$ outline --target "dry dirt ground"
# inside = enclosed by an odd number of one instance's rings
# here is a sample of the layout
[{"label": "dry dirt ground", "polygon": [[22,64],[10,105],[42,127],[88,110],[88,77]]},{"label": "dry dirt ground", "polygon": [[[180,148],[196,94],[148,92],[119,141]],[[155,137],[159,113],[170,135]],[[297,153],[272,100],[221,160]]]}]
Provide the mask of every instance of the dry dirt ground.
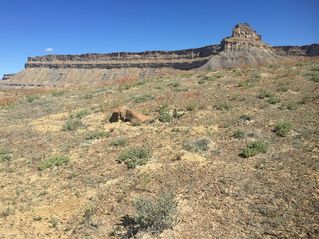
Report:
[{"label": "dry dirt ground", "polygon": [[[318,122],[319,84],[319,58],[295,60],[280,64],[205,72],[190,72],[141,80],[130,78],[122,79],[99,86],[47,89],[0,89],[0,238],[134,238],[119,232],[127,229],[120,223],[125,215],[134,216],[136,212],[132,202],[140,197],[156,198],[163,193],[173,193],[178,204],[173,225],[156,235],[146,230],[136,232],[135,238],[167,238],[172,239],[205,238],[319,238],[319,126]],[[114,107],[124,106],[153,117],[159,116],[159,109],[165,104],[179,114],[169,122],[154,121],[144,125],[132,125],[128,122],[109,123],[108,119]],[[130,169],[116,161],[121,151],[134,146],[150,149],[152,155],[147,164]],[[248,158],[240,157],[241,150],[250,142],[260,140],[268,146],[267,151]],[[43,162],[55,156],[65,156],[70,160],[62,165],[40,169]],[[274,130],[276,124],[283,121],[290,123],[292,128],[285,137],[278,136]],[[185,146],[185,142],[202,139],[209,142],[203,150],[193,151]],[[99,131],[107,132],[101,139],[88,139],[90,134]],[[114,140],[122,139],[123,144],[115,145]]]}]

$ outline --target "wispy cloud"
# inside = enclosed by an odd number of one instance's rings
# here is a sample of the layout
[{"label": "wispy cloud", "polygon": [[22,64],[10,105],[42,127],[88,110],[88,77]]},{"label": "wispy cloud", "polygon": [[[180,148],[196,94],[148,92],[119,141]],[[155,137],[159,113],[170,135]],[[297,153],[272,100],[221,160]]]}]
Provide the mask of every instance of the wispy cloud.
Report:
[{"label": "wispy cloud", "polygon": [[52,48],[47,48],[46,47],[45,52],[53,52],[55,50]]}]

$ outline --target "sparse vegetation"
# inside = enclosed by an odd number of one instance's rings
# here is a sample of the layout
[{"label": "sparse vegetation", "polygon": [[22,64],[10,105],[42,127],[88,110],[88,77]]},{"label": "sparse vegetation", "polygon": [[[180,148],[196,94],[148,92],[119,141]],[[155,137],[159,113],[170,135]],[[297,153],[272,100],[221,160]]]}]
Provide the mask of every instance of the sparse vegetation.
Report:
[{"label": "sparse vegetation", "polygon": [[111,146],[120,147],[126,146],[128,144],[128,140],[126,138],[122,137],[121,138],[117,138],[113,140],[110,144]]},{"label": "sparse vegetation", "polygon": [[230,110],[230,108],[231,108],[229,103],[226,101],[221,101],[220,103],[219,101],[215,107],[217,110]]},{"label": "sparse vegetation", "polygon": [[258,97],[261,99],[264,99],[273,97],[273,96],[270,92],[266,91],[262,91],[259,95]]},{"label": "sparse vegetation", "polygon": [[240,130],[236,130],[233,135],[234,138],[240,139],[244,138],[245,134],[244,132]]},{"label": "sparse vegetation", "polygon": [[0,163],[9,161],[11,158],[11,152],[7,150],[0,149]]},{"label": "sparse vegetation", "polygon": [[94,140],[104,138],[108,138],[110,136],[110,132],[104,131],[97,131],[89,133],[86,137],[86,140]]},{"label": "sparse vegetation", "polygon": [[38,169],[41,171],[50,168],[51,168],[55,166],[61,166],[68,163],[69,162],[69,158],[65,156],[54,156],[40,163],[40,166],[39,164]]},{"label": "sparse vegetation", "polygon": [[69,117],[63,126],[63,131],[70,131],[75,130],[82,126],[83,125],[81,121],[79,120],[81,119]]},{"label": "sparse vegetation", "polygon": [[134,102],[137,103],[143,103],[154,99],[154,97],[149,95],[144,95],[140,96],[134,97]]},{"label": "sparse vegetation", "polygon": [[251,121],[252,119],[253,118],[249,115],[243,114],[245,115],[241,115],[239,119],[242,121]]},{"label": "sparse vegetation", "polygon": [[88,114],[89,116],[89,111],[87,110],[81,110],[77,112],[74,117],[72,115],[72,119],[73,118],[81,119],[87,116]]},{"label": "sparse vegetation", "polygon": [[27,95],[26,98],[27,102],[31,103],[37,99],[41,98],[37,95]]},{"label": "sparse vegetation", "polygon": [[156,200],[152,200],[148,198],[142,197],[137,198],[134,202],[133,205],[136,211],[136,216],[135,214],[134,219],[138,226],[139,230],[145,230],[149,231],[154,234],[158,234],[165,230],[174,226],[176,222],[177,202],[174,198],[174,195],[170,194],[164,194],[159,196]]},{"label": "sparse vegetation", "polygon": [[258,154],[265,153],[266,153],[267,149],[267,144],[260,140],[256,140],[258,141],[254,141],[246,145],[246,146],[242,151],[240,155],[241,156],[245,158],[253,157],[254,156]]},{"label": "sparse vegetation", "polygon": [[267,98],[267,102],[270,104],[276,104],[280,103],[280,100],[274,96],[269,97]]},{"label": "sparse vegetation", "polygon": [[209,145],[209,140],[205,138],[199,138],[201,139],[189,140],[184,142],[183,147],[184,149],[188,151],[195,152],[207,151],[209,148],[208,143]]},{"label": "sparse vegetation", "polygon": [[172,113],[171,113],[169,108],[168,105],[165,105],[161,107],[159,111],[159,121],[163,122],[163,123],[167,122],[171,122],[173,119]]},{"label": "sparse vegetation", "polygon": [[141,166],[147,164],[147,163],[150,159],[151,155],[151,153],[149,149],[145,147],[130,147],[132,148],[128,148],[121,152],[117,160],[118,163],[123,163],[130,169],[138,167],[136,166]]},{"label": "sparse vegetation", "polygon": [[281,122],[277,124],[276,125],[274,129],[274,130],[278,136],[285,137],[289,134],[288,133],[292,130],[292,124],[288,122],[282,121],[284,122]]}]

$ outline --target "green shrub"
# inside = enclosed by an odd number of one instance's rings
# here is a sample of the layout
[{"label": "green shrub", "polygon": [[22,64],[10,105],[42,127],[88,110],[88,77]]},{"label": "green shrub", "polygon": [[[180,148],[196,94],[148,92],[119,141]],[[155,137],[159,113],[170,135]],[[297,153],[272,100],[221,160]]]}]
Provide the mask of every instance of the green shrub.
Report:
[{"label": "green shrub", "polygon": [[114,139],[110,144],[112,146],[113,146],[117,147],[122,146],[122,147],[127,145],[128,144],[128,140],[125,138],[116,138],[118,139]]},{"label": "green shrub", "polygon": [[277,98],[273,96],[270,96],[272,97],[267,98],[267,102],[271,104],[275,104],[280,103],[280,100]]},{"label": "green shrub", "polygon": [[270,92],[264,91],[262,91],[258,96],[258,98],[263,99],[273,97],[273,96]]},{"label": "green shrub", "polygon": [[165,105],[161,107],[159,111],[159,121],[164,122],[171,122],[173,119],[173,117],[168,106],[166,105]]},{"label": "green shrub", "polygon": [[70,117],[71,118],[68,118],[64,125],[62,130],[65,131],[70,131],[75,130],[82,126],[82,122],[78,118],[74,118]]},{"label": "green shrub", "polygon": [[217,78],[221,78],[221,76],[219,75],[214,76],[216,77],[212,76],[205,76],[201,78],[198,82],[198,84],[204,84],[206,82],[213,81]]},{"label": "green shrub", "polygon": [[274,130],[278,136],[284,137],[288,135],[288,134],[292,129],[292,124],[288,122],[282,122],[278,123],[275,127]]},{"label": "green shrub", "polygon": [[42,162],[38,167],[38,169],[42,171],[42,170],[56,166],[60,166],[65,164],[69,162],[69,158],[65,156],[54,156],[56,157],[52,157],[47,160]]},{"label": "green shrub", "polygon": [[30,95],[26,96],[26,98],[27,102],[32,103],[34,100],[39,99],[39,96],[35,95]]},{"label": "green shrub", "polygon": [[153,100],[154,98],[153,96],[147,95],[141,95],[143,96],[138,96],[134,98],[134,102],[137,103],[143,103],[147,101]]},{"label": "green shrub", "polygon": [[252,119],[252,117],[248,115],[242,115],[238,118],[243,121],[251,121]]},{"label": "green shrub", "polygon": [[148,198],[140,197],[134,201],[133,205],[136,211],[136,216],[135,214],[134,220],[138,226],[139,230],[145,230],[149,231],[154,234],[158,234],[162,232],[166,229],[171,228],[175,225],[176,222],[177,202],[172,194],[164,194],[160,196],[155,200],[152,200]]},{"label": "green shrub", "polygon": [[287,109],[290,110],[296,110],[298,108],[298,104],[294,102],[288,102],[286,106]]},{"label": "green shrub", "polygon": [[[81,119],[88,115],[89,115],[89,111],[87,110],[82,110],[78,111],[75,115],[75,118]],[[73,115],[72,117],[74,118]]]},{"label": "green shrub", "polygon": [[143,147],[133,147],[126,149],[120,153],[120,154],[117,160],[118,163],[122,163],[126,164],[127,167],[131,169],[131,168],[135,168],[137,166],[145,165],[150,160],[151,154],[150,150]]},{"label": "green shrub", "polygon": [[223,102],[218,102],[215,107],[217,110],[229,110],[231,108],[229,103],[226,101],[221,101]]},{"label": "green shrub", "polygon": [[198,107],[198,102],[195,100],[191,100],[187,102],[186,103],[185,108],[186,110],[191,112],[196,110]]},{"label": "green shrub", "polygon": [[267,144],[262,141],[258,140],[259,141],[255,141],[248,144],[246,146],[242,151],[240,155],[241,156],[245,158],[248,158],[256,155],[261,153],[265,153],[266,152],[268,147]]},{"label": "green shrub", "polygon": [[205,138],[202,138],[200,139],[185,141],[183,145],[183,148],[188,151],[193,152],[207,151],[209,148],[208,143],[209,145],[209,140]]},{"label": "green shrub", "polygon": [[240,130],[236,130],[233,135],[234,138],[240,139],[244,138],[245,134],[244,132]]},{"label": "green shrub", "polygon": [[95,131],[97,132],[93,132],[89,133],[86,137],[86,140],[93,140],[97,139],[106,138],[110,136],[110,132],[104,131]]},{"label": "green shrub", "polygon": [[0,150],[0,163],[8,161],[11,159],[11,152],[10,152],[7,150]]},{"label": "green shrub", "polygon": [[308,75],[309,80],[313,81],[314,82],[319,82],[319,68],[318,68],[314,67],[316,68],[311,68],[309,73],[306,74],[307,77]]}]

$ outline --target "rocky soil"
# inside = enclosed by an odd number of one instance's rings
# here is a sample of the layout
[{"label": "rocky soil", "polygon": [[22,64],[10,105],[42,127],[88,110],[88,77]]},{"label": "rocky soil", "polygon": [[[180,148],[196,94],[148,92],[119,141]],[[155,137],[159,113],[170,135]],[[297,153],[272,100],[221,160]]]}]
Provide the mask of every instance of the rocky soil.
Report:
[{"label": "rocky soil", "polygon": [[[318,129],[319,77],[319,58],[303,58],[296,61],[213,71],[179,72],[163,72],[159,75],[149,75],[142,78],[132,76],[127,78],[115,77],[108,81],[84,86],[77,84],[67,87],[27,89],[0,89],[0,238],[8,239],[25,238],[168,238],[184,239],[199,238],[319,238],[319,133]],[[143,228],[137,218],[136,200],[142,198],[158,199],[165,193],[172,194],[178,206],[172,212],[175,220],[154,229],[148,225]],[[123,106],[155,120],[142,123],[132,122],[128,116],[125,121],[110,123],[109,119],[114,110]],[[137,152],[147,157],[145,161],[132,161],[127,164],[126,159]],[[29,69],[42,71],[42,78],[47,76],[44,69]],[[96,76],[103,72],[95,71]],[[75,78],[70,70],[70,77]]]}]

